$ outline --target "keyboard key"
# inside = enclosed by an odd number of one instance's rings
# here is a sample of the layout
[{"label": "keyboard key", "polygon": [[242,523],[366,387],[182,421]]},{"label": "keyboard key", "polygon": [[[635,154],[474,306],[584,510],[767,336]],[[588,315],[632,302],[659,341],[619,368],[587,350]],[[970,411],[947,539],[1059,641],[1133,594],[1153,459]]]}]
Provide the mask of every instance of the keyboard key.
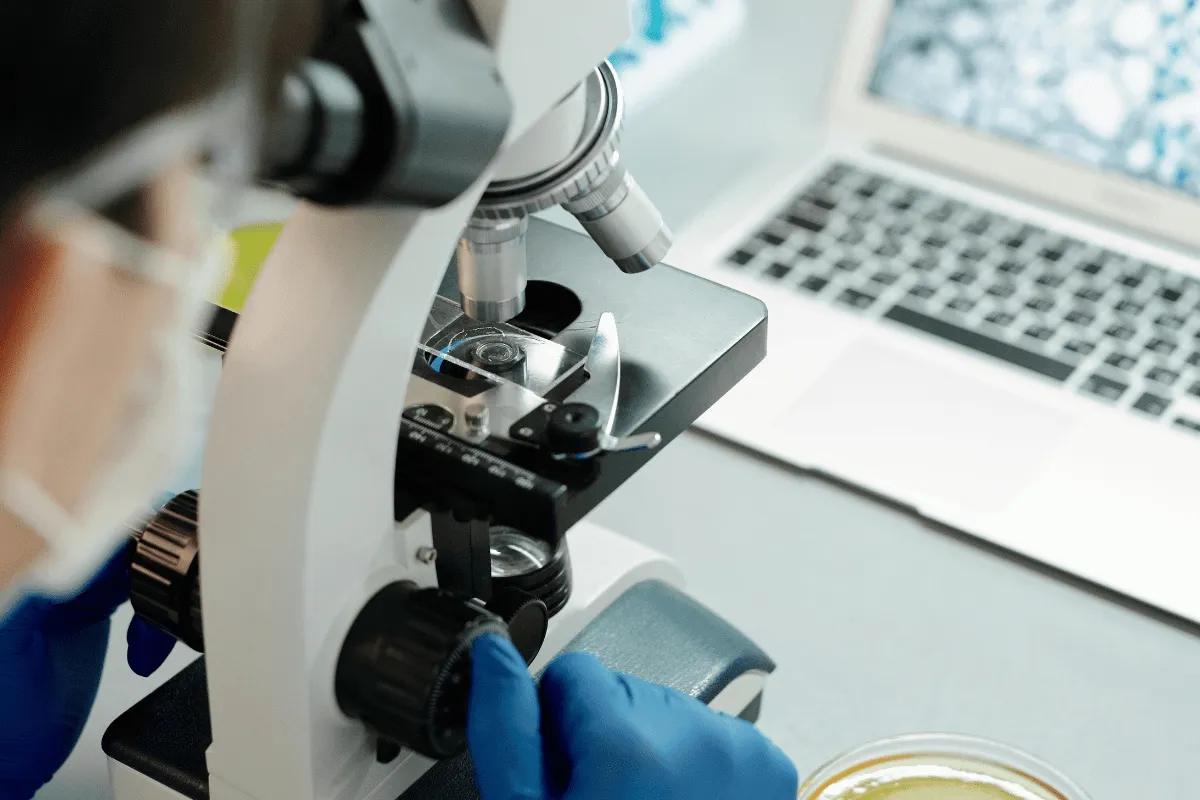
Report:
[{"label": "keyboard key", "polygon": [[814,294],[821,292],[829,283],[827,279],[817,276],[808,276],[801,284],[802,288]]},{"label": "keyboard key", "polygon": [[988,323],[1002,327],[1006,327],[1012,324],[1015,320],[1015,316],[1006,312],[998,311],[987,315],[985,318]]},{"label": "keyboard key", "polygon": [[1118,324],[1109,327],[1105,332],[1106,335],[1120,341],[1130,341],[1136,334],[1136,330],[1128,326],[1122,324]]},{"label": "keyboard key", "polygon": [[1128,389],[1128,385],[1101,375],[1097,374],[1087,379],[1082,387],[1082,391],[1110,401],[1118,401]]},{"label": "keyboard key", "polygon": [[881,187],[880,182],[873,180],[858,189],[856,193],[861,197],[865,199],[871,199],[877,195]]},{"label": "keyboard key", "polygon": [[758,234],[758,238],[768,244],[777,246],[782,244],[787,241],[787,237],[774,230],[764,230]]},{"label": "keyboard key", "polygon": [[1167,273],[1167,269],[1158,265],[1144,262],[1138,265],[1138,274],[1143,277],[1163,278]]},{"label": "keyboard key", "polygon": [[1200,422],[1183,417],[1178,417],[1173,424],[1176,429],[1184,430],[1196,434],[1200,434]]},{"label": "keyboard key", "polygon": [[1170,400],[1151,393],[1144,393],[1133,406],[1133,408],[1153,417],[1161,417],[1169,408],[1171,404]]},{"label": "keyboard key", "polygon": [[1172,386],[1178,381],[1180,377],[1179,373],[1163,367],[1154,367],[1146,373],[1147,380],[1166,386]]},{"label": "keyboard key", "polygon": [[987,232],[991,226],[993,221],[990,215],[984,214],[971,220],[963,226],[963,230],[973,235],[981,235]]},{"label": "keyboard key", "polygon": [[862,243],[865,237],[863,233],[858,228],[850,228],[845,231],[838,237],[838,241],[844,244],[855,245]]},{"label": "keyboard key", "polygon": [[1127,354],[1119,352],[1114,352],[1105,359],[1106,364],[1122,371],[1128,371],[1134,369],[1138,363],[1137,359]]},{"label": "keyboard key", "polygon": [[740,249],[728,257],[728,260],[732,263],[739,266],[744,266],[754,259],[755,253],[745,249]]},{"label": "keyboard key", "polygon": [[1146,308],[1142,305],[1131,300],[1125,300],[1115,304],[1114,308],[1119,312],[1125,314],[1132,316],[1140,316]]},{"label": "keyboard key", "polygon": [[1158,317],[1155,321],[1156,325],[1164,329],[1172,331],[1179,331],[1186,323],[1185,319],[1176,315],[1170,314],[1165,314]]},{"label": "keyboard key", "polygon": [[825,173],[821,178],[821,182],[832,185],[840,182],[856,171],[848,165],[840,163],[834,163]]},{"label": "keyboard key", "polygon": [[980,333],[921,313],[901,306],[896,306],[887,312],[886,318],[945,340],[971,349],[1060,382],[1067,380],[1076,371],[1072,365],[1023,349]]},{"label": "keyboard key", "polygon": [[948,303],[946,308],[961,313],[969,313],[977,306],[977,302],[967,297],[958,297]]},{"label": "keyboard key", "polygon": [[915,285],[909,290],[909,294],[920,299],[928,299],[932,297],[936,294],[936,289],[928,284],[920,283]]},{"label": "keyboard key", "polygon": [[837,206],[837,201],[828,195],[820,193],[809,193],[802,196],[801,200],[809,204],[825,211],[834,210]]},{"label": "keyboard key", "polygon": [[1157,296],[1170,303],[1174,303],[1181,299],[1184,294],[1176,288],[1164,287],[1158,291]]},{"label": "keyboard key", "polygon": [[1076,297],[1083,300],[1091,302],[1098,302],[1103,298],[1104,292],[1094,287],[1083,287],[1076,292]]},{"label": "keyboard key", "polygon": [[876,296],[863,292],[847,289],[836,300],[841,304],[863,310],[870,308],[878,299]]},{"label": "keyboard key", "polygon": [[781,279],[790,274],[793,268],[791,265],[780,262],[775,262],[764,271],[764,276],[775,279]]},{"label": "keyboard key", "polygon": [[1053,337],[1055,333],[1054,329],[1044,326],[1035,325],[1027,329],[1024,333],[1025,337],[1044,342],[1049,340]]},{"label": "keyboard key", "polygon": [[1075,339],[1065,344],[1065,349],[1082,356],[1090,355],[1096,349],[1096,345],[1091,342],[1081,339]]},{"label": "keyboard key", "polygon": [[1064,237],[1058,241],[1057,247],[1065,253],[1074,255],[1085,248],[1084,242],[1067,237]]},{"label": "keyboard key", "polygon": [[1076,325],[1085,326],[1091,325],[1096,319],[1094,314],[1084,309],[1074,309],[1065,316],[1066,321]]},{"label": "keyboard key", "polygon": [[996,283],[986,289],[988,294],[997,298],[1006,299],[1012,296],[1016,291],[1016,287],[1010,283]]},{"label": "keyboard key", "polygon": [[841,271],[849,273],[853,273],[861,266],[861,262],[856,259],[847,257],[838,260],[834,265],[835,268]]},{"label": "keyboard key", "polygon": [[1026,307],[1036,312],[1047,313],[1053,310],[1055,306],[1055,301],[1051,297],[1042,295],[1031,298],[1026,302]]},{"label": "keyboard key", "polygon": [[1149,351],[1159,355],[1168,356],[1172,354],[1178,349],[1178,345],[1175,341],[1164,338],[1156,338],[1146,344],[1145,348]]},{"label": "keyboard key", "polygon": [[997,269],[1001,272],[1008,275],[1019,275],[1026,269],[1028,265],[1020,262],[1009,260],[1011,261],[1006,261],[999,265]]},{"label": "keyboard key", "polygon": [[827,217],[817,214],[815,210],[808,214],[792,212],[785,216],[785,220],[795,227],[815,233],[821,233],[827,226]]},{"label": "keyboard key", "polygon": [[1119,281],[1120,284],[1126,287],[1133,289],[1139,288],[1142,284],[1144,280],[1139,276],[1130,274],[1122,277]]},{"label": "keyboard key", "polygon": [[930,211],[927,215],[928,218],[937,222],[946,222],[954,215],[954,206],[948,202],[940,205]]}]

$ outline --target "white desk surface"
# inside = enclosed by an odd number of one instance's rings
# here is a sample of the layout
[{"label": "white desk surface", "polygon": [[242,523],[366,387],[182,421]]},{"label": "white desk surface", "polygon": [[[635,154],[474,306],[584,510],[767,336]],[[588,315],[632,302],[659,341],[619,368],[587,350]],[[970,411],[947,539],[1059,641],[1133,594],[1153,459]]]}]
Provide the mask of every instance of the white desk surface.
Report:
[{"label": "white desk surface", "polygon": [[[806,773],[837,752],[874,738],[915,731],[949,730],[998,738],[1049,759],[1087,788],[1096,800],[1192,797],[1200,751],[1200,638],[985,550],[852,492],[775,465],[696,433],[675,442],[596,512],[597,520],[678,559],[695,595],[755,637],[780,663],[771,681],[762,724]],[[847,0],[751,0],[750,24],[738,42],[670,98],[641,114],[626,137],[625,155],[640,181],[679,229],[740,176],[768,164],[785,141],[811,149],[820,131],[825,83],[846,16]],[[38,798],[103,798],[109,796],[98,738],[111,719],[189,659],[180,653],[152,682],[134,679],[122,663],[123,647],[114,647],[96,711],[72,760]],[[122,645],[127,609],[116,622]]]}]

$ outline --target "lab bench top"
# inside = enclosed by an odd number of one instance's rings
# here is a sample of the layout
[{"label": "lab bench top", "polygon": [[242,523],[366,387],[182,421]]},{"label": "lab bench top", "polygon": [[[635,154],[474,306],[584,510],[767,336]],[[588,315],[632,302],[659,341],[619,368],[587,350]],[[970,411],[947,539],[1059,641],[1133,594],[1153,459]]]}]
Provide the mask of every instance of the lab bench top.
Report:
[{"label": "lab bench top", "polygon": [[[761,725],[807,774],[838,752],[875,738],[919,731],[949,731],[992,737],[1033,752],[1067,772],[1098,800],[1194,796],[1200,745],[1200,640],[1195,629],[1164,620],[923,522],[875,500],[695,433],[682,436],[596,511],[596,521],[668,554],[682,565],[691,593],[747,632],[780,663],[768,686]],[[751,170],[763,169],[789,145],[798,157],[818,147],[823,123],[824,94],[850,3],[845,0],[750,0],[750,17],[740,38],[681,87],[634,119],[624,139],[624,158],[673,225],[679,229]],[[114,644],[97,706],[81,744],[60,776],[37,796],[43,799],[108,797],[99,737],[110,720],[191,659],[179,652],[155,679],[141,682],[123,668],[125,609],[114,624]]]}]

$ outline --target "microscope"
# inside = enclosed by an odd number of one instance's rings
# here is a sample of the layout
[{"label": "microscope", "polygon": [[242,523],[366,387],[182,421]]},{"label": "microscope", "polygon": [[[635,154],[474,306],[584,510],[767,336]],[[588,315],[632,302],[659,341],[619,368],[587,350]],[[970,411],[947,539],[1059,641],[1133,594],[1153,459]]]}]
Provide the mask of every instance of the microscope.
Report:
[{"label": "microscope", "polygon": [[[270,138],[271,180],[305,199],[277,241],[241,314],[218,313],[203,345],[221,349],[220,384],[207,437],[201,487],[175,497],[138,531],[130,556],[134,610],[204,655],[112,723],[104,738],[116,798],[456,800],[477,797],[465,744],[471,641],[487,632],[508,634],[536,673],[562,651],[591,651],[610,667],[679,689],[726,713],[756,720],[771,660],[745,636],[682,592],[679,570],[663,555],[588,522],[585,516],[749,372],[765,356],[766,311],[755,299],[663,265],[672,236],[619,155],[622,89],[606,59],[630,34],[626,0],[361,0],[339,4],[313,57],[288,78]],[[558,205],[578,219],[586,237],[533,217]]]}]

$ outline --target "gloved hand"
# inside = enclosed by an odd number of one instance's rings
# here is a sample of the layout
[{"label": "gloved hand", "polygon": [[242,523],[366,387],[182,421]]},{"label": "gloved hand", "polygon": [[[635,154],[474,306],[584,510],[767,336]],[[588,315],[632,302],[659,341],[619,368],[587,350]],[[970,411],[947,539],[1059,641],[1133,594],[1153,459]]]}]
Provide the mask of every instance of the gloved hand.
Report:
[{"label": "gloved hand", "polygon": [[[32,597],[22,599],[0,623],[0,797],[10,800],[30,798],[61,767],[77,742],[88,717],[98,689],[108,643],[111,614],[128,598],[129,578],[126,553],[123,547],[80,594],[66,601]],[[148,676],[165,661],[175,641],[136,617],[128,631],[128,663],[138,675]]]},{"label": "gloved hand", "polygon": [[795,800],[799,776],[788,758],[749,723],[713,712],[697,700],[640,679],[610,671],[591,655],[567,654],[552,662],[543,675],[539,695],[520,655],[507,641],[495,636],[481,637],[473,647],[472,686],[468,722],[468,739],[482,800]]}]

